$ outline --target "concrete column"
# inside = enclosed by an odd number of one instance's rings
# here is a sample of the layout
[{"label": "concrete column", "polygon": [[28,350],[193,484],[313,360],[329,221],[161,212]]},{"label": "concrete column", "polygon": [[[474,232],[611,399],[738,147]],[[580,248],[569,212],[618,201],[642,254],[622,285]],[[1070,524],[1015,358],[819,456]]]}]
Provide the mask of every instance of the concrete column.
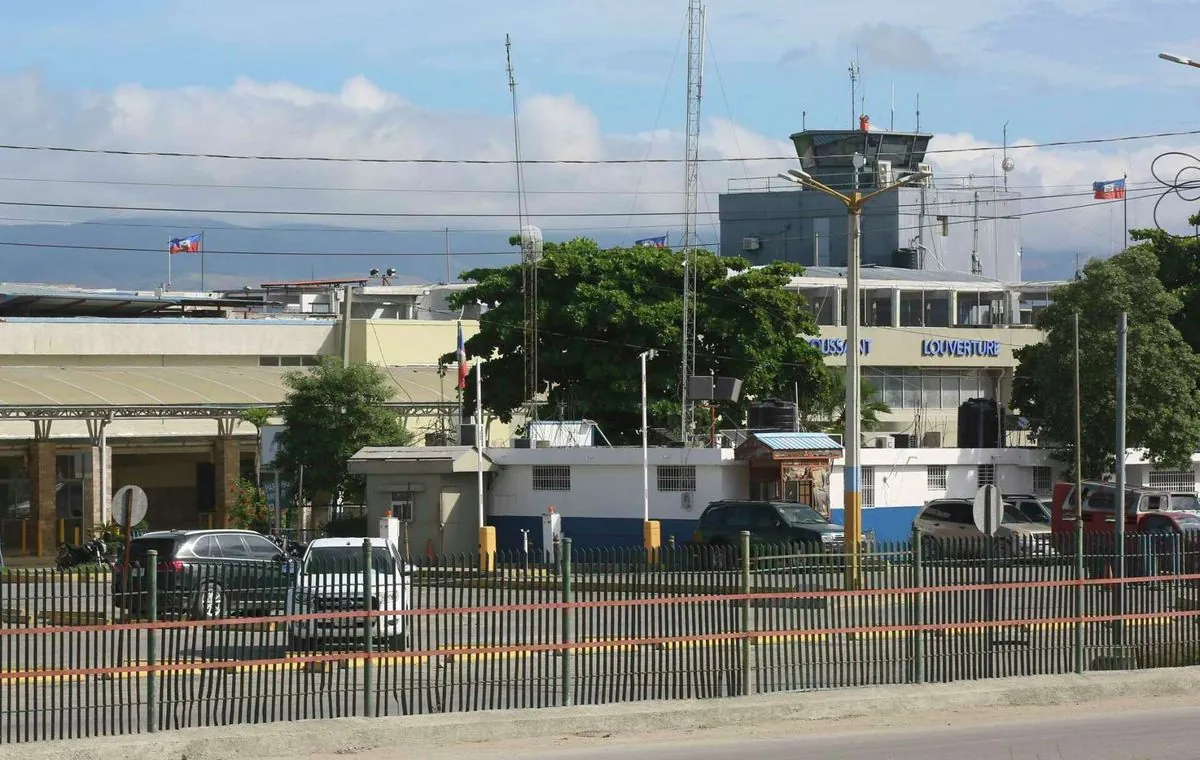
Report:
[{"label": "concrete column", "polygon": [[958,320],[957,308],[958,304],[957,293],[956,291],[951,291],[948,293],[949,307],[949,325],[952,327],[957,326]]},{"label": "concrete column", "polygon": [[236,496],[236,488],[240,473],[240,455],[236,440],[228,436],[220,436],[215,440],[214,449],[215,511],[213,528],[228,528],[228,514]]},{"label": "concrete column", "polygon": [[840,288],[833,289],[833,325],[841,327],[844,323],[843,311],[844,309],[844,291]]},{"label": "concrete column", "polygon": [[890,320],[892,328],[899,328],[901,321],[901,291],[898,289],[892,289],[891,294],[891,315]]},{"label": "concrete column", "polygon": [[106,503],[105,491],[110,489],[112,481],[112,462],[111,447],[91,446],[90,451],[91,467],[88,480],[87,501],[85,505],[83,523],[83,533],[85,537],[90,536],[93,530],[103,527]]},{"label": "concrete column", "polygon": [[30,443],[29,454],[30,498],[33,516],[33,531],[31,549],[38,556],[54,556],[58,545],[56,505],[56,459],[54,443],[46,438],[39,438]]}]

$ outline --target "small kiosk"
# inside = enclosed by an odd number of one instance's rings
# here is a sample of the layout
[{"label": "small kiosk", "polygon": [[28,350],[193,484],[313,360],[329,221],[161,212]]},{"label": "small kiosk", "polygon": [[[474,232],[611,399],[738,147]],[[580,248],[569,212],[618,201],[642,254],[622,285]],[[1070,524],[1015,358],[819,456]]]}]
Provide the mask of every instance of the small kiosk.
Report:
[{"label": "small kiosk", "polygon": [[753,499],[802,503],[811,506],[826,517],[830,516],[829,483],[833,461],[843,455],[843,447],[829,435],[822,433],[798,432],[762,432],[751,434],[735,451],[735,459],[747,462],[749,469],[749,497]]}]

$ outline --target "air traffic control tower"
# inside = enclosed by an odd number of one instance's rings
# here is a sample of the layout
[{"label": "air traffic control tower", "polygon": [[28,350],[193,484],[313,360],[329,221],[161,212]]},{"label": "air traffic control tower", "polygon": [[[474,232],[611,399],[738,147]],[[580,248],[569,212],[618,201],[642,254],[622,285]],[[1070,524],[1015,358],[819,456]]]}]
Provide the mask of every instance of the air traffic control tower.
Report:
[{"label": "air traffic control tower", "polygon": [[[826,130],[808,129],[791,135],[801,167],[817,180],[843,193],[872,191],[890,184],[903,175],[921,171],[933,172],[932,176],[872,199],[863,209],[862,265],[967,273],[1008,282],[1020,281],[1020,195],[1005,189],[1002,177],[982,176],[952,177],[938,174],[926,159],[933,134],[874,129],[863,116],[859,129]],[[844,204],[814,189],[803,188],[772,175],[768,177],[734,179],[719,199],[721,255],[747,257],[755,266],[774,261],[789,261],[811,266],[845,266],[848,248],[848,217]],[[863,156],[862,168],[855,172],[855,154]]]}]

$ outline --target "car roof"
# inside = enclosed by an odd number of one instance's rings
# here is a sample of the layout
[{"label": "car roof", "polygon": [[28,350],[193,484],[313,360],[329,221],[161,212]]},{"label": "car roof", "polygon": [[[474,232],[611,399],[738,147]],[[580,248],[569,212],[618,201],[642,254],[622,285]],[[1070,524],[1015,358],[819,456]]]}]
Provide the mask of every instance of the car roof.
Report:
[{"label": "car roof", "polygon": [[308,543],[308,549],[336,547],[362,547],[364,540],[369,540],[372,547],[387,547],[389,543],[386,538],[378,537],[341,537],[337,538],[319,538],[313,540]]},{"label": "car roof", "polygon": [[182,529],[178,530],[172,530],[152,531],[136,536],[134,540],[141,538],[164,539],[172,538],[177,539],[200,535],[213,535],[228,534],[261,536],[262,534],[250,530],[238,529]]}]

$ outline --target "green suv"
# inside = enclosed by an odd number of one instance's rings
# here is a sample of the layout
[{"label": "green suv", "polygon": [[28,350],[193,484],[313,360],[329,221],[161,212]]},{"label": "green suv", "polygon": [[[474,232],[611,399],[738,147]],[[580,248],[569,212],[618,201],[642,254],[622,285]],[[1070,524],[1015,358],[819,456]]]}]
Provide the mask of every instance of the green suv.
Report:
[{"label": "green suv", "polygon": [[149,589],[145,572],[148,551],[157,551],[157,607],[160,614],[186,614],[193,619],[219,619],[246,612],[271,614],[283,611],[295,570],[294,563],[274,542],[259,533],[243,530],[181,530],[149,532],[131,541],[129,566],[125,567],[123,553],[113,567],[113,603],[116,608],[144,614]]},{"label": "green suv", "polygon": [[752,550],[757,546],[783,549],[788,547],[803,548],[804,553],[840,554],[844,552],[845,534],[842,526],[834,524],[810,506],[798,503],[761,501],[724,500],[711,503],[700,516],[694,538],[696,543],[713,547],[712,561],[719,565],[727,565],[735,556],[742,531],[749,531]]}]

